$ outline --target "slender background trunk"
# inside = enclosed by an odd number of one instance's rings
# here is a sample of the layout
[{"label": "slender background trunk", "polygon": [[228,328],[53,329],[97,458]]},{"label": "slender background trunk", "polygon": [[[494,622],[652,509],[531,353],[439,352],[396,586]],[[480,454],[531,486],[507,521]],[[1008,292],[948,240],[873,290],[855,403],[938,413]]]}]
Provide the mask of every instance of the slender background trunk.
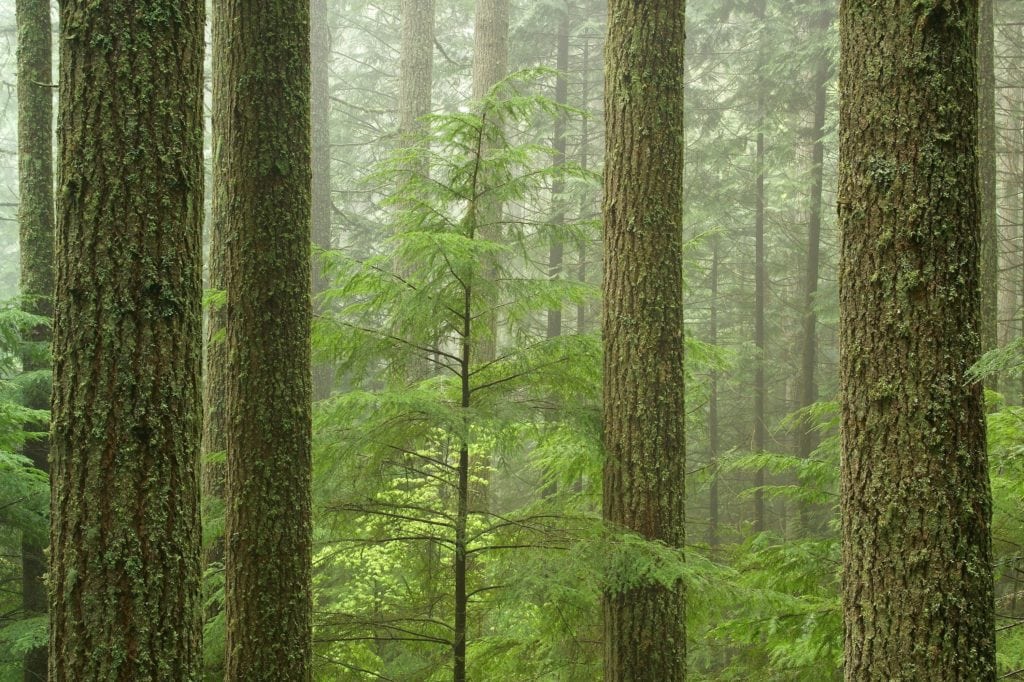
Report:
[{"label": "slender background trunk", "polygon": [[[808,408],[818,401],[818,391],[816,379],[817,359],[817,324],[816,303],[819,275],[823,201],[824,149],[825,122],[828,106],[828,85],[831,78],[832,64],[827,52],[823,50],[819,59],[814,79],[814,90],[815,98],[812,131],[812,152],[809,199],[809,215],[804,290],[802,342],[800,381],[800,408]],[[798,441],[798,457],[808,459],[818,443],[813,424],[808,421],[801,424]],[[813,512],[805,503],[800,505],[801,531],[806,534],[817,530]],[[823,43],[827,38],[833,15],[830,10],[821,13],[816,38]]]},{"label": "slender background trunk", "polygon": [[[52,120],[52,49],[49,0],[17,0],[16,17],[18,32],[18,138],[20,281],[23,308],[26,312],[50,318],[53,314],[54,266],[53,238],[54,234]],[[29,616],[46,614],[47,596],[44,580],[46,538],[26,536],[22,540],[22,596],[24,613]],[[40,325],[30,331],[27,339],[31,344],[22,355],[22,368],[26,373],[50,369],[49,350],[41,348],[52,340],[49,325]],[[23,403],[30,409],[49,410],[51,381],[37,378],[27,382]],[[44,646],[30,650],[25,657],[23,672],[25,682],[45,681],[47,677],[47,652]],[[49,438],[41,435],[25,444],[24,453],[37,468],[48,471]],[[49,434],[49,422],[26,425],[28,430],[42,434]]]}]

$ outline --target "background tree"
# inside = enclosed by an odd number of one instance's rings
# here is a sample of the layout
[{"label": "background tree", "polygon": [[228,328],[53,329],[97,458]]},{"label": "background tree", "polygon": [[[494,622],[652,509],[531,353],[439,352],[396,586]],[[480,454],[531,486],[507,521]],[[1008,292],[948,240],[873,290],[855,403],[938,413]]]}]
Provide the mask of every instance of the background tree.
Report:
[{"label": "background tree", "polygon": [[[53,314],[54,272],[53,268],[54,206],[53,202],[52,95],[52,45],[49,1],[43,0],[20,0],[16,3],[18,35],[18,126],[19,216],[21,271],[20,290],[26,312],[48,318]],[[36,374],[25,383],[25,405],[31,409],[48,410],[51,389],[48,345],[52,337],[49,322],[35,325],[21,359],[23,372]],[[27,616],[39,616],[47,612],[47,595],[43,578],[46,569],[45,544],[27,532],[22,539],[22,586],[23,608]],[[37,646],[25,655],[23,675],[26,682],[47,679],[47,652],[45,646]],[[44,434],[26,443],[25,453],[39,470],[48,471],[49,440]],[[50,423],[46,420],[32,425],[34,430],[48,435]]]},{"label": "background tree", "polygon": [[[333,239],[332,221],[333,209],[331,189],[331,73],[332,43],[330,15],[327,0],[310,0],[311,144],[311,232],[313,244],[320,249],[330,249]],[[333,382],[332,369],[322,364],[313,364],[313,399],[318,400],[326,398],[330,393]],[[327,282],[322,270],[321,258],[314,258],[311,262],[311,290],[314,300],[327,288]]]},{"label": "background tree", "polygon": [[143,14],[120,2],[67,2],[61,4],[60,156],[57,206],[52,455],[52,525],[50,553],[50,676],[52,680],[197,678],[200,664],[198,491],[202,174],[201,120],[203,4],[189,1],[152,2]]}]

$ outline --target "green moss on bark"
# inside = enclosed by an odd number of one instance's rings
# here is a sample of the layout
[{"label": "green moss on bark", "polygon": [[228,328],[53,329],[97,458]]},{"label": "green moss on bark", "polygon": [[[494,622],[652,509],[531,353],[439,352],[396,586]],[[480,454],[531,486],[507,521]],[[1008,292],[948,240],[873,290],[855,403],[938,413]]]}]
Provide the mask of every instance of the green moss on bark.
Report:
[{"label": "green moss on bark", "polygon": [[[54,228],[52,138],[52,74],[50,9],[48,0],[17,0],[16,17],[18,32],[18,121],[20,286],[24,310],[45,317],[52,317],[54,280],[53,257]],[[43,579],[46,563],[44,548],[39,542],[27,537],[22,540],[22,585],[23,607],[27,615],[45,614],[47,609],[47,594]],[[44,646],[26,653],[23,672],[25,680],[45,680],[47,676],[47,652]],[[24,452],[39,469],[48,470],[49,441],[45,436],[25,444]],[[40,382],[25,393],[25,403],[30,409],[49,409],[49,384]],[[22,356],[22,366],[26,372],[49,369],[48,356],[41,356],[38,348],[31,348]],[[29,339],[35,346],[51,342],[50,327],[41,325],[30,331]],[[29,430],[48,434],[49,423],[28,424]]]},{"label": "green moss on bark", "polygon": [[227,0],[215,8],[214,63],[218,161],[215,168],[225,238],[226,338],[227,364],[226,612],[227,620],[226,679],[249,682],[311,679],[311,522],[310,518],[311,436],[310,299],[310,68],[309,5],[307,0]]},{"label": "green moss on bark", "polygon": [[50,679],[58,681],[105,680],[198,680],[200,659],[198,478],[201,260],[203,3],[192,0],[146,2],[69,0],[61,4],[60,156],[57,205],[52,462],[51,599]]},{"label": "green moss on bark", "polygon": [[840,287],[841,320],[842,488],[846,680],[991,680],[995,677],[990,495],[980,386],[969,382],[964,374],[979,355],[979,197],[977,177],[977,4],[913,0],[848,0],[841,9],[840,223],[842,232]]},{"label": "green moss on bark", "polygon": [[[605,104],[607,152],[605,178],[604,221],[605,234],[604,325],[604,517],[610,524],[675,547],[683,547],[685,480],[682,266],[683,94],[684,4],[683,0],[655,0],[643,3],[626,0],[609,2]],[[684,586],[651,584],[605,594],[605,680],[677,682],[685,679],[686,636]]]}]

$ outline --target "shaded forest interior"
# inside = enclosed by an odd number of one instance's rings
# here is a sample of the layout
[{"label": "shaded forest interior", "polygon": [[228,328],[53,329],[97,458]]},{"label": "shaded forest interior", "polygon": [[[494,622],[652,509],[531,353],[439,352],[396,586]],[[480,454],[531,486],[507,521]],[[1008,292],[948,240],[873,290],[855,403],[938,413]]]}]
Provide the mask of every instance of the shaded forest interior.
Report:
[{"label": "shaded forest interior", "polygon": [[19,0],[0,3],[0,681],[424,681],[1024,680],[1024,1],[1013,0],[243,0]]}]

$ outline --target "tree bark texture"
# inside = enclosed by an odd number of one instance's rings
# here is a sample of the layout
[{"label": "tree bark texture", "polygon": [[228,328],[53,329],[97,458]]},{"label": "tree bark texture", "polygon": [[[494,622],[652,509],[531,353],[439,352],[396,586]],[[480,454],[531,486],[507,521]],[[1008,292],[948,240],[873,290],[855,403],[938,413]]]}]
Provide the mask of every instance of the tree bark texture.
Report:
[{"label": "tree bark texture", "polygon": [[198,680],[200,667],[198,462],[200,427],[201,288],[203,3],[193,0],[153,0],[142,5],[124,0],[67,0],[61,3],[59,166],[56,243],[50,588],[50,679],[58,682],[166,680]]},{"label": "tree bark texture", "polygon": [[[605,448],[603,517],[611,525],[681,549],[684,543],[684,514],[685,478],[682,265],[682,250],[684,1],[680,0],[610,0],[606,51],[605,113],[607,154],[604,187],[604,440]],[[686,638],[684,585],[648,583],[633,587],[610,587],[604,596],[605,680],[676,682],[685,679]]]},{"label": "tree bark texture", "polygon": [[843,599],[846,680],[995,680],[990,486],[988,478],[981,387],[964,376],[979,354],[979,199],[977,169],[977,2],[921,2],[917,0],[846,0],[841,7],[840,212],[841,242],[840,289],[841,342]]},{"label": "tree bark texture", "polygon": [[[474,51],[472,81],[472,98],[478,100],[484,98],[494,85],[506,77],[508,72],[510,0],[476,0],[476,11],[474,19]],[[492,362],[498,354],[499,316],[496,310],[482,311],[480,320],[474,327],[473,362],[478,363]],[[491,454],[485,448],[474,458],[469,507],[472,512],[488,513],[490,505]],[[485,194],[476,203],[477,223],[482,239],[500,240],[502,235],[503,205],[487,193],[484,187]],[[493,279],[497,271],[497,264],[491,263],[484,268],[486,277]],[[479,152],[486,157],[486,147]]]},{"label": "tree bark texture", "polygon": [[[50,9],[48,0],[16,0],[16,18],[18,33],[17,75],[18,101],[19,224],[22,306],[27,312],[47,317],[53,314],[54,267],[53,260],[54,218],[52,120],[52,51]],[[22,604],[26,615],[41,615],[47,612],[47,592],[43,578],[46,568],[45,539],[26,535],[22,540]],[[26,373],[50,368],[37,346],[51,342],[50,326],[40,325],[30,331],[28,338],[36,347],[23,354],[22,367]],[[44,645],[29,651],[24,659],[23,676],[26,682],[46,681],[48,652]],[[51,384],[47,381],[32,381],[27,386],[24,401],[27,407],[43,410],[49,409]],[[48,470],[49,439],[43,435],[25,444],[23,452],[38,469]],[[27,430],[48,434],[50,425],[45,422],[27,425]]]},{"label": "tree bark texture", "polygon": [[308,0],[227,0],[215,7],[214,69],[220,73],[214,98],[223,115],[218,117],[220,190],[224,205],[227,375],[226,598],[227,633],[226,680],[242,682],[301,681],[311,679],[311,540],[310,495],[311,463],[310,271],[311,173],[310,146],[310,53]]},{"label": "tree bark texture", "polygon": [[409,146],[422,143],[421,137],[427,132],[421,119],[431,112],[433,76],[433,63],[435,32],[435,0],[401,0],[402,31],[401,36],[399,99],[399,128],[403,146]]}]

